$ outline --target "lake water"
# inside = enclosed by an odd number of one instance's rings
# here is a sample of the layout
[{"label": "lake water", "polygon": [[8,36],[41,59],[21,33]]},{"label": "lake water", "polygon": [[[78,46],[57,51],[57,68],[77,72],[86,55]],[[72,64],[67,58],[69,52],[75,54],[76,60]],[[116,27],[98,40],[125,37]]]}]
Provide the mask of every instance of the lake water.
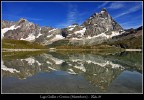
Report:
[{"label": "lake water", "polygon": [[11,55],[5,54],[2,57],[1,63],[2,77],[2,93],[142,93],[142,52],[125,52],[113,54],[106,55],[102,55],[90,53],[65,53],[49,52],[47,53],[43,53],[35,55],[29,55],[25,57],[11,57]]}]

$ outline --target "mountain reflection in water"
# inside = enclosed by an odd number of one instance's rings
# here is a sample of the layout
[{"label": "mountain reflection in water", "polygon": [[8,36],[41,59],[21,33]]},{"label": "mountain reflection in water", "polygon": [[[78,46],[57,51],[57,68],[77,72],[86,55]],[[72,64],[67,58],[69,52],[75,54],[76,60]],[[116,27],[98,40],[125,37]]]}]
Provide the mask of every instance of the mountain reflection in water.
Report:
[{"label": "mountain reflection in water", "polygon": [[125,52],[117,54],[112,55],[106,55],[86,54],[84,53],[80,54],[74,53],[76,54],[67,54],[61,53],[52,52],[48,53],[45,53],[33,56],[25,57],[27,58],[4,59],[1,61],[2,77],[2,92],[5,93],[104,93],[104,92],[108,93],[112,92],[113,93],[141,93],[142,91],[142,53],[140,52]]}]

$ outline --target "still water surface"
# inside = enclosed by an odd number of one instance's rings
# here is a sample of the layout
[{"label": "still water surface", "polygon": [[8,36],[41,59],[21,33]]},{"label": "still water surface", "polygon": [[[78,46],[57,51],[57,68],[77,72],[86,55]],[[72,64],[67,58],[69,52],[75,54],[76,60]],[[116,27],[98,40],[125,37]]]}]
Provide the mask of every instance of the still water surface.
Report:
[{"label": "still water surface", "polygon": [[1,60],[2,80],[2,93],[142,93],[142,53],[140,52],[125,52],[114,54],[106,55],[102,55],[87,53],[66,53],[68,54],[63,53],[49,52],[50,53],[45,53],[39,54],[34,56],[30,55],[24,58],[13,58],[9,57],[9,59],[4,59],[4,55]]}]

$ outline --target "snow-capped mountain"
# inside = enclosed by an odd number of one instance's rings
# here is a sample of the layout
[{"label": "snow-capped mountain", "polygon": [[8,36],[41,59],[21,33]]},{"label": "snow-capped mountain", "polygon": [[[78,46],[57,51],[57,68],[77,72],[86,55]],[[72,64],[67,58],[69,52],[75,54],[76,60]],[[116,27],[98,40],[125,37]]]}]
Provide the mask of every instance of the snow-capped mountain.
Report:
[{"label": "snow-capped mountain", "polygon": [[[109,14],[106,9],[101,9],[103,10],[99,13],[95,13],[91,16],[80,26],[79,26],[79,30],[78,30],[74,32],[73,33],[73,34],[77,34],[77,37],[74,37],[70,34],[73,38],[70,39],[72,39],[71,42],[72,43],[76,44],[85,45],[85,44],[88,45],[98,44],[103,42],[108,39],[111,39],[112,37],[120,35],[124,33],[124,31],[122,27],[115,21],[112,18]],[[78,27],[74,27],[77,28],[78,28]]]},{"label": "snow-capped mountain", "polygon": [[13,39],[20,40],[24,40],[32,42],[37,42],[44,45],[48,45],[53,43],[53,42],[61,40],[69,40],[69,43],[79,45],[89,45],[98,44],[103,42],[108,39],[111,39],[112,37],[120,35],[124,33],[124,31],[122,27],[115,21],[112,18],[109,14],[106,9],[101,9],[103,10],[99,13],[95,13],[91,16],[81,25],[75,24],[71,25],[66,28],[60,29],[49,27],[41,27],[36,24],[33,23],[28,21],[28,20],[21,18],[19,21],[15,22],[2,21],[2,25],[1,34],[2,32],[1,38]]},{"label": "snow-capped mountain", "polygon": [[[28,20],[21,18],[19,21],[14,23],[14,24],[10,22],[7,24],[6,22],[6,26],[5,23],[5,21],[2,21],[3,25],[2,23],[2,27],[4,27],[4,28],[1,29],[1,34],[2,32],[1,38],[13,39],[20,40],[24,40],[34,42],[41,42],[39,43],[46,45],[44,44],[48,44],[50,43],[64,38],[61,34],[60,36],[61,30],[59,29],[48,27],[39,27],[38,25],[28,21]],[[5,25],[5,27],[3,26]]]}]

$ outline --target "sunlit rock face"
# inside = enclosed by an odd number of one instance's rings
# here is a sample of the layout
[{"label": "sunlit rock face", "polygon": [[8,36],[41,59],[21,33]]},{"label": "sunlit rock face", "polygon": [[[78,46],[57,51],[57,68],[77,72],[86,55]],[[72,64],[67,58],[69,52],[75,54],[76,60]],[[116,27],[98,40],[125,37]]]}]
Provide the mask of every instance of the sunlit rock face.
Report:
[{"label": "sunlit rock face", "polygon": [[33,23],[28,21],[28,20],[22,18],[20,19],[16,22],[12,22],[2,21],[2,24],[3,26],[1,30],[2,32],[1,38],[12,39],[19,40],[23,40],[32,42],[36,42],[40,43],[44,45],[50,44],[55,41],[57,41],[65,38],[61,35],[61,29],[54,28],[50,27],[41,27],[36,24]]},{"label": "sunlit rock face", "polygon": [[[81,27],[81,30],[78,30],[76,31],[78,32],[72,31],[71,35],[69,32],[68,37],[68,38],[72,36],[71,41],[72,44],[85,45],[90,45],[99,44],[107,40],[107,39],[111,39],[112,37],[120,35],[124,33],[124,31],[122,27],[110,16],[106,9],[101,9],[103,10],[99,13],[95,13],[91,16],[85,21],[84,22],[80,27]],[[75,29],[76,28],[78,29],[78,26],[75,26],[75,28],[71,27],[73,28],[67,29],[70,31]],[[77,34],[76,33],[78,34],[77,37],[73,37],[73,36]],[[80,38],[81,37],[83,38]]]},{"label": "sunlit rock face", "polygon": [[85,33],[85,35],[88,35],[93,37],[95,35],[102,34],[100,33],[105,33],[107,35],[111,35],[112,31],[116,31],[118,32],[123,31],[123,28],[110,16],[106,9],[101,9],[103,10],[99,13],[95,13],[87,20],[82,24],[87,28],[85,29],[87,29]]}]

